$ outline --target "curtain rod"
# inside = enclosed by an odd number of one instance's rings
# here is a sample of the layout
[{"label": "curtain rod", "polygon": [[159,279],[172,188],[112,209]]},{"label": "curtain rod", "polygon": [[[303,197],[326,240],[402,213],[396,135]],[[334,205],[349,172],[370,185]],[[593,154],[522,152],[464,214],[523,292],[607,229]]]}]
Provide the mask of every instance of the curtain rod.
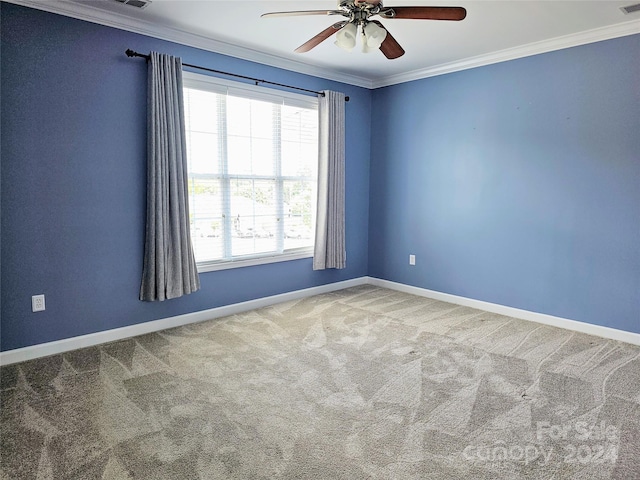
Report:
[{"label": "curtain rod", "polygon": [[[256,83],[263,83],[311,93],[324,96],[323,92],[316,91],[294,86],[274,82],[241,75],[222,71],[200,66],[185,63],[181,64],[186,67],[198,69],[210,72],[234,77],[252,81]],[[148,61],[150,59],[150,55],[148,55],[136,52],[128,48],[125,52],[128,57],[139,57],[144,58]],[[349,97],[345,95],[345,101],[349,102]]]}]

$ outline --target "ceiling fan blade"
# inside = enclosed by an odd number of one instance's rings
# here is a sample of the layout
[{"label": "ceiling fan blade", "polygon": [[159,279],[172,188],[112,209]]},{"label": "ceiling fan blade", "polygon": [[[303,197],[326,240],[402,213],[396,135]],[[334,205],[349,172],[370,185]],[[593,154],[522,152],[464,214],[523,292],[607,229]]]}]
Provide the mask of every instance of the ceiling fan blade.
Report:
[{"label": "ceiling fan blade", "polygon": [[334,34],[344,27],[348,22],[337,22],[321,32],[297,48],[294,52],[300,53],[304,53],[309,51]]},{"label": "ceiling fan blade", "polygon": [[458,21],[463,20],[466,16],[466,9],[459,7],[409,7],[392,7],[383,9],[378,14],[385,19],[417,19],[440,20],[445,20]]},{"label": "ceiling fan blade", "polygon": [[382,53],[389,59],[395,59],[401,57],[405,52],[404,50],[396,40],[384,26],[378,21],[371,21],[388,32],[384,40],[379,48]]},{"label": "ceiling fan blade", "polygon": [[344,12],[340,10],[310,10],[308,11],[298,11],[276,12],[265,13],[260,16],[263,17],[286,17],[291,16],[314,15],[321,15],[325,16],[330,15],[344,14]]}]

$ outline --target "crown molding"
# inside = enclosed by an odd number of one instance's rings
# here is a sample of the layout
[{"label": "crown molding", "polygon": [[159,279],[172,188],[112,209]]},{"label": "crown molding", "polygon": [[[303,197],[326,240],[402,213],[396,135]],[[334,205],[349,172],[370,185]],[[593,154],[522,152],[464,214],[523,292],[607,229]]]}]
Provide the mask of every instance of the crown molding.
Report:
[{"label": "crown molding", "polygon": [[491,53],[463,59],[453,62],[394,75],[371,78],[348,74],[266,53],[216,40],[169,27],[159,26],[150,22],[132,19],[126,16],[101,10],[68,0],[47,1],[39,0],[1,0],[1,1],[62,15],[90,22],[152,37],[274,67],[369,89],[374,89],[493,64],[587,44],[640,33],[640,20],[635,20],[532,43]]},{"label": "crown molding", "polygon": [[488,65],[573,47],[606,40],[640,33],[640,20],[631,21],[610,26],[603,27],[520,46],[436,66],[381,78],[373,81],[373,89],[407,82]]},{"label": "crown molding", "polygon": [[339,72],[302,62],[292,60],[206,37],[181,30],[131,18],[120,14],[100,10],[86,5],[65,0],[50,1],[34,0],[1,0],[1,1],[69,17],[114,28],[127,31],[208,51],[287,70],[369,89],[373,87],[372,80],[364,77]]}]

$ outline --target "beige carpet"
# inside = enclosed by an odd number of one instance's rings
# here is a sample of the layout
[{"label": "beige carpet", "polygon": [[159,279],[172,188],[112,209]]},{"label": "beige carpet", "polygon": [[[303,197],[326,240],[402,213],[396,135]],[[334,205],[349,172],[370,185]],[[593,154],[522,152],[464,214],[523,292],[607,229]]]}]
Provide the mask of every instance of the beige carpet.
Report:
[{"label": "beige carpet", "polygon": [[640,348],[624,344],[370,286],[361,286],[225,318],[1,368],[1,479],[498,479],[640,479]]}]

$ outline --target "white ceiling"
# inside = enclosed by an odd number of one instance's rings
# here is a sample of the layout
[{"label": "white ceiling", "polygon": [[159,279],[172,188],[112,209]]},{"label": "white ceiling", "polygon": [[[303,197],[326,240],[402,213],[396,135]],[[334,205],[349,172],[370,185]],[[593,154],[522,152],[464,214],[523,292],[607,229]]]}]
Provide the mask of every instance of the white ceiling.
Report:
[{"label": "white ceiling", "polygon": [[293,50],[336,21],[343,20],[342,16],[302,16],[278,18],[260,18],[261,14],[274,11],[335,9],[338,3],[334,0],[290,1],[254,0],[215,1],[211,0],[153,0],[144,10],[109,0],[8,0],[16,3],[182,43],[242,58],[371,88],[402,82],[496,62],[640,32],[640,12],[625,15],[620,8],[640,2],[640,0],[497,1],[491,0],[396,0],[385,0],[384,6],[461,6],[467,9],[467,18],[460,22],[394,19],[381,21],[406,51],[405,56],[389,61],[378,51],[366,54],[341,50],[333,44],[333,37],[307,53],[297,54]]}]

